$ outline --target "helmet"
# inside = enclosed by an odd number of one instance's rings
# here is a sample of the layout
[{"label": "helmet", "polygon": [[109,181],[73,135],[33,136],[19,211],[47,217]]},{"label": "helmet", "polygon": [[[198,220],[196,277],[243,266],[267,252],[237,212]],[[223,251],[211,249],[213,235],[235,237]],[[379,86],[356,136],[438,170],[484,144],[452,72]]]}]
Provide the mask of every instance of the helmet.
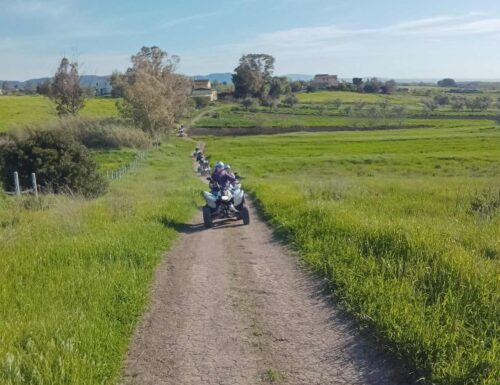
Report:
[{"label": "helmet", "polygon": [[197,147],[194,149],[197,151],[200,149]]},{"label": "helmet", "polygon": [[221,161],[217,161],[214,168],[216,172],[217,171],[221,171],[220,170],[225,168],[225,166],[223,162]]},{"label": "helmet", "polygon": [[224,167],[225,170],[229,171],[231,168],[232,167],[228,164],[227,163]]}]

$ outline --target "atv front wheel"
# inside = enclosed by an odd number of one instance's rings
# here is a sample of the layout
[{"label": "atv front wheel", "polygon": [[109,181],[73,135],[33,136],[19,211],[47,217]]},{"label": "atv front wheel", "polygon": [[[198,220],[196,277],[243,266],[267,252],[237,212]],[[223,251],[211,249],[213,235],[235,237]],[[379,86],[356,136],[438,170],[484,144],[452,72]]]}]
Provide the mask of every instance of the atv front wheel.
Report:
[{"label": "atv front wheel", "polygon": [[248,208],[246,206],[242,206],[241,210],[240,211],[240,216],[243,221],[244,226],[245,225],[248,225],[250,222],[250,217]]},{"label": "atv front wheel", "polygon": [[211,215],[211,211],[210,207],[206,206],[204,206],[203,209],[203,218],[204,224],[206,228],[211,228],[213,224],[212,221]]}]

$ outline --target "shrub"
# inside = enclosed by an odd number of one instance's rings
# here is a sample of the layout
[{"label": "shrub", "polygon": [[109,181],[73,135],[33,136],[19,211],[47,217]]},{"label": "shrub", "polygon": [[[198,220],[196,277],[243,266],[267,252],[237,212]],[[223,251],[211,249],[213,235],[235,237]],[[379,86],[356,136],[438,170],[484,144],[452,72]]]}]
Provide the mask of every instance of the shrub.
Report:
[{"label": "shrub", "polygon": [[30,131],[25,138],[13,138],[0,149],[0,160],[3,184],[8,191],[13,189],[12,173],[18,170],[20,185],[25,189],[31,186],[31,173],[36,173],[39,187],[44,191],[59,193],[71,192],[81,194],[87,197],[95,197],[105,192],[107,185],[106,180],[97,171],[97,165],[88,150],[72,138],[70,134],[57,130],[48,131]]},{"label": "shrub", "polygon": [[204,108],[208,106],[210,102],[209,98],[205,97],[194,97],[195,105],[197,109],[201,109]]},{"label": "shrub", "polygon": [[241,106],[247,110],[248,110],[253,107],[255,107],[256,103],[254,99],[250,98],[246,98],[241,101]]},{"label": "shrub", "polygon": [[283,103],[287,106],[291,108],[299,102],[299,101],[296,95],[294,94],[290,94],[292,95],[288,95],[284,100]]}]

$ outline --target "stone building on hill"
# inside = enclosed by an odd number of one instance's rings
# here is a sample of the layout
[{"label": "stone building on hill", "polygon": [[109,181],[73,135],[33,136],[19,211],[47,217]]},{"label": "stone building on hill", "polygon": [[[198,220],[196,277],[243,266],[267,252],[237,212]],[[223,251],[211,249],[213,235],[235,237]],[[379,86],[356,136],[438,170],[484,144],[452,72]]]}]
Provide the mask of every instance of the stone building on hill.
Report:
[{"label": "stone building on hill", "polygon": [[319,89],[324,88],[335,87],[339,85],[338,75],[334,75],[322,74],[317,74],[312,81],[312,85],[317,88]]}]

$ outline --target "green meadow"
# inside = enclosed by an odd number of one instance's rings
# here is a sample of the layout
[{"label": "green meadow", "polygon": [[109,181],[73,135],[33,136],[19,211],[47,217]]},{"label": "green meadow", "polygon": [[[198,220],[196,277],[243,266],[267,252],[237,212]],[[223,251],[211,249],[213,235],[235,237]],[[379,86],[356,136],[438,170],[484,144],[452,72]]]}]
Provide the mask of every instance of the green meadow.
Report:
[{"label": "green meadow", "polygon": [[[42,124],[54,120],[57,116],[54,104],[47,98],[43,96],[0,96],[0,132],[5,131],[10,128],[17,127],[21,127],[28,124]],[[92,98],[86,100],[85,106],[80,115],[84,117],[100,118],[113,117],[118,115],[114,99]]]},{"label": "green meadow", "polygon": [[311,268],[328,277],[332,291],[344,308],[373,329],[377,338],[402,359],[410,372],[416,373],[421,383],[449,385],[495,385],[500,377],[500,361],[498,323],[500,316],[500,127],[463,124],[459,127],[319,134],[313,133],[268,136],[204,138],[212,161],[220,159],[228,162],[245,177],[244,184],[251,191],[262,211],[281,237],[296,249]]},{"label": "green meadow", "polygon": [[[171,144],[163,145],[160,150],[152,150],[139,168],[119,180],[110,183],[110,191],[99,199],[88,201],[76,197],[45,195],[38,201],[28,197],[17,199],[0,194],[0,352],[0,383],[5,385],[84,384],[117,384],[129,339],[148,299],[149,286],[155,266],[177,235],[171,223],[182,223],[192,216],[197,206],[202,185],[196,178],[186,179],[185,175],[192,172],[188,156],[193,147],[190,142],[174,140]],[[112,152],[96,155],[103,168],[112,168],[134,158],[131,150],[120,154]]]},{"label": "green meadow", "polygon": [[449,93],[447,89],[436,87],[408,87],[408,92],[397,92],[388,95],[380,94],[372,94],[342,91],[321,91],[309,93],[297,93],[299,103],[310,106],[329,106],[339,101],[345,106],[353,106],[357,104],[362,103],[369,105],[376,105],[382,103],[388,103],[391,105],[400,105],[405,107],[410,114],[420,114],[422,111],[422,103],[426,100],[432,99],[437,95],[445,95],[449,98],[458,97],[470,99],[480,96],[490,96],[492,103],[490,108],[482,112],[477,111],[473,112],[468,110],[456,112],[452,109],[450,105],[438,107],[433,115],[456,115],[487,116],[494,115],[498,110],[496,103],[500,96],[500,92],[496,91],[482,91],[478,93],[464,94],[459,94]]},{"label": "green meadow", "polygon": [[[389,95],[339,91],[300,92],[296,94],[297,103],[290,107],[282,103],[271,108],[259,105],[258,101],[254,101],[254,105],[247,108],[233,102],[218,102],[199,119],[197,119],[194,126],[200,128],[294,128],[341,127],[379,127],[398,127],[407,128],[430,127],[454,128],[466,125],[475,127],[495,124],[495,120],[499,113],[498,101],[500,100],[500,91],[484,91],[468,94],[454,94],[438,87],[410,87],[407,92],[400,91]],[[489,97],[491,102],[490,107],[483,111],[465,109],[458,111],[453,110],[451,103],[454,97],[469,99],[480,97]],[[436,107],[434,111],[424,111],[424,102],[431,100],[437,96],[448,97],[449,104]]]},{"label": "green meadow", "polygon": [[[245,178],[243,182],[278,235],[295,249],[312,269],[326,277],[339,304],[372,330],[375,337],[397,355],[422,384],[453,385],[496,385],[500,372],[498,321],[500,314],[500,129],[493,119],[494,108],[466,119],[451,113],[426,119],[419,116],[424,89],[415,93],[390,95],[390,105],[405,104],[409,115],[401,119],[349,117],[333,105],[340,96],[343,106],[378,105],[387,97],[345,92],[299,93],[299,105],[289,107],[245,109],[234,103],[219,103],[204,110],[205,114],[196,118],[196,126],[238,134],[238,128],[253,127],[297,128],[318,127],[360,127],[373,129],[365,132],[309,133],[267,136],[204,138],[211,161],[223,159]],[[157,262],[176,236],[173,224],[185,222],[195,212],[203,185],[197,178],[185,178],[192,173],[189,155],[193,148],[192,142],[174,139],[157,150],[151,150],[139,168],[112,182],[108,194],[91,201],[76,197],[46,195],[37,200],[28,197],[16,198],[0,195],[0,383],[9,385],[32,384],[116,384],[129,340],[148,299],[148,287]],[[54,107],[45,97],[25,96],[1,97],[0,102],[0,131],[56,120]],[[132,162],[140,150],[131,148],[93,151],[102,174]],[[106,118],[118,115],[112,99],[89,99],[81,115]],[[376,130],[380,125],[392,130]]]},{"label": "green meadow", "polygon": [[458,128],[463,127],[486,128],[494,127],[495,123],[491,120],[485,119],[470,120],[464,119],[426,119],[420,118],[388,119],[354,118],[345,116],[333,115],[322,115],[276,112],[272,113],[259,110],[255,112],[235,111],[231,111],[223,110],[223,112],[215,112],[203,117],[197,121],[196,127],[211,128],[231,128],[236,135],[238,128],[256,127],[265,128],[295,128],[299,129],[303,128],[330,127],[334,128],[339,127],[389,127],[416,128],[420,127],[425,128]]}]

